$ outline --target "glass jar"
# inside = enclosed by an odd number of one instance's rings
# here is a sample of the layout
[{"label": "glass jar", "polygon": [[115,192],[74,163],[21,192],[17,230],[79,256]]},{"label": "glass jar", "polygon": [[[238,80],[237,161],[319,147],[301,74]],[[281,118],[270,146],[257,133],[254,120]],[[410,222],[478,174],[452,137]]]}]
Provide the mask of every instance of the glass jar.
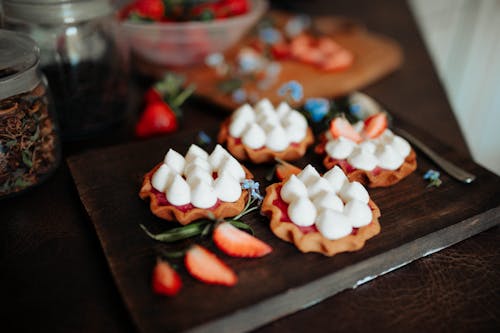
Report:
[{"label": "glass jar", "polygon": [[34,41],[25,35],[0,29],[0,198],[16,194],[45,180],[58,166],[60,159],[60,146],[55,117],[46,81],[39,69],[39,50]]},{"label": "glass jar", "polygon": [[118,23],[113,16],[113,7],[108,1],[102,0],[36,0],[3,0],[4,28],[27,33],[36,41],[41,50],[41,68],[47,77],[54,97],[56,110],[58,115],[62,139],[66,141],[91,137],[100,134],[106,133],[123,119],[126,109],[128,58],[126,46],[120,37]]}]

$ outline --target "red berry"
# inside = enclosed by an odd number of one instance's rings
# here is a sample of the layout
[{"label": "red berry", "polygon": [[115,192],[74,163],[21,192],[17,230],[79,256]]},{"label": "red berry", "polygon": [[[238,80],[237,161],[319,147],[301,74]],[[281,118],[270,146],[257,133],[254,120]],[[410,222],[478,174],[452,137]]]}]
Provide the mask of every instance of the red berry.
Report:
[{"label": "red berry", "polygon": [[179,275],[166,261],[158,260],[155,266],[153,271],[152,282],[153,291],[158,294],[169,296],[173,296],[177,294],[181,289],[182,283],[181,279]]},{"label": "red berry", "polygon": [[365,119],[364,124],[363,133],[366,137],[371,138],[375,138],[379,136],[384,132],[388,125],[387,117],[385,113],[377,113]]},{"label": "red berry", "polygon": [[146,104],[149,104],[153,102],[161,101],[163,100],[161,95],[157,90],[152,87],[145,92],[144,97]]},{"label": "red berry", "polygon": [[175,131],[178,127],[176,116],[170,107],[162,101],[156,101],[147,105],[136,126],[135,131],[136,136],[141,137],[146,137],[154,135],[169,133]]},{"label": "red berry", "polygon": [[261,257],[268,254],[273,250],[270,246],[246,232],[240,230],[227,222],[222,222],[214,229],[213,236],[213,240],[219,249],[230,256],[239,257],[245,257],[252,258]]},{"label": "red berry", "polygon": [[192,276],[205,283],[212,284],[217,284],[229,286],[234,286],[237,282],[237,277],[233,270],[223,262],[214,254],[203,247],[198,245],[194,245],[188,250],[184,259],[185,261],[185,265],[188,271]]},{"label": "red berry", "polygon": [[362,138],[360,135],[351,125],[345,118],[337,117],[331,121],[330,126],[330,132],[333,137],[337,138],[341,136],[349,139],[355,142],[361,142]]},{"label": "red berry", "polygon": [[143,17],[151,19],[156,21],[160,21],[164,17],[165,11],[164,4],[162,0],[136,0],[133,6],[132,12],[134,12]]}]

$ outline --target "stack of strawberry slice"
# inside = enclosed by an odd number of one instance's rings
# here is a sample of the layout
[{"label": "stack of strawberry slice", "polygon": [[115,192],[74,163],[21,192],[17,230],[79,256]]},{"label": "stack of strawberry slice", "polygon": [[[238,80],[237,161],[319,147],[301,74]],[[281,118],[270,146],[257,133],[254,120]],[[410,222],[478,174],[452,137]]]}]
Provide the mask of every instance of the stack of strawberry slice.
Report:
[{"label": "stack of strawberry slice", "polygon": [[[235,272],[213,253],[207,249],[199,245],[193,245],[186,253],[184,259],[184,263],[187,270],[193,277],[205,283],[229,286],[234,286],[237,282],[237,276]],[[262,257],[270,253],[272,249],[270,246],[253,236],[232,226],[229,222],[222,222],[216,226],[213,232],[213,241],[220,250],[229,256],[247,258],[255,258]],[[153,279],[152,283],[154,292],[169,296],[174,296],[180,291],[182,282],[178,273],[165,261],[159,260],[156,265],[153,272]]]}]

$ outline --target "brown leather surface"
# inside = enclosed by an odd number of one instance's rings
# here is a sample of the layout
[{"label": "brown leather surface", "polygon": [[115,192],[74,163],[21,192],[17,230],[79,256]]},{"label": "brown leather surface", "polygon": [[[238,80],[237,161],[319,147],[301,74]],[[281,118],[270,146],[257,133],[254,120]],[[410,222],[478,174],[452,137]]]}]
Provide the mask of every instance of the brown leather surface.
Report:
[{"label": "brown leather surface", "polygon": [[[95,232],[79,200],[67,167],[64,162],[55,175],[40,187],[18,197],[0,201],[0,259],[1,331],[6,332],[132,332],[136,331],[117,291]],[[500,328],[500,228],[496,227],[453,246],[376,279],[353,290],[345,291],[317,305],[263,327],[256,331],[265,332],[399,331],[406,332],[438,331],[463,332],[498,332]],[[467,152],[467,148],[406,2],[343,1],[291,0],[275,2],[285,7],[302,12],[307,8],[316,13],[346,15],[362,21],[368,28],[396,39],[404,47],[405,61],[401,70],[364,90],[383,102],[397,117],[424,128],[445,143],[456,146],[457,150]],[[182,124],[191,128],[200,128],[223,119],[225,114],[213,107],[192,103]],[[88,142],[65,146],[65,155],[98,146],[131,140],[131,129],[127,127],[117,135]]]},{"label": "brown leather surface", "polygon": [[320,331],[339,332],[376,332],[380,331],[409,332],[471,332],[498,331],[500,327],[500,254],[498,246],[500,239],[500,228],[496,227],[442,251],[420,259],[409,265],[378,278],[355,289],[345,291],[319,304],[261,328],[258,332],[316,332]]}]

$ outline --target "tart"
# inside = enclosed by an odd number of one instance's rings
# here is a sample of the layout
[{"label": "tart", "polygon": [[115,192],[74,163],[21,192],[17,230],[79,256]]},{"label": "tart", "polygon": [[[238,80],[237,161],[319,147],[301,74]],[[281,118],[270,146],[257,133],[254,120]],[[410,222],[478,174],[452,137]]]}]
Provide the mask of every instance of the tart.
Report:
[{"label": "tart", "polygon": [[307,147],[313,143],[314,137],[305,117],[299,112],[291,108],[286,102],[282,102],[276,109],[268,99],[263,99],[253,107],[247,104],[241,106],[222,124],[218,136],[218,142],[226,144],[228,150],[239,160],[249,160],[255,163],[263,163],[272,161],[276,158],[289,161],[299,159],[305,154]]},{"label": "tart", "polygon": [[297,175],[292,175],[282,182],[273,184],[266,188],[266,195],[262,203],[261,212],[270,218],[270,227],[273,233],[282,240],[293,243],[301,252],[318,252],[331,257],[337,253],[355,251],[361,249],[367,240],[380,233],[380,225],[378,221],[380,211],[376,204],[371,200],[365,188],[357,181],[350,182],[340,168],[336,166],[321,176],[310,164]]},{"label": "tart", "polygon": [[352,126],[346,119],[338,117],[332,120],[329,130],[320,136],[320,142],[315,149],[316,153],[324,155],[323,163],[327,170],[339,165],[351,181],[357,181],[371,188],[392,186],[416,170],[417,165],[415,152],[407,141],[401,137],[394,134],[387,126],[387,121],[385,113],[377,113],[363,122],[359,122]]},{"label": "tart", "polygon": [[232,217],[240,213],[244,208],[248,195],[247,191],[243,191],[240,184],[242,180],[254,178],[252,174],[221,146],[217,145],[210,155],[204,149],[192,144],[184,157],[171,148],[165,156],[164,161],[156,165],[152,170],[145,174],[139,196],[146,201],[149,197],[151,212],[160,218],[171,221],[177,221],[184,226],[197,219],[213,217],[218,218]]}]

